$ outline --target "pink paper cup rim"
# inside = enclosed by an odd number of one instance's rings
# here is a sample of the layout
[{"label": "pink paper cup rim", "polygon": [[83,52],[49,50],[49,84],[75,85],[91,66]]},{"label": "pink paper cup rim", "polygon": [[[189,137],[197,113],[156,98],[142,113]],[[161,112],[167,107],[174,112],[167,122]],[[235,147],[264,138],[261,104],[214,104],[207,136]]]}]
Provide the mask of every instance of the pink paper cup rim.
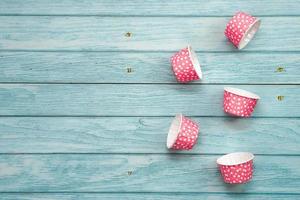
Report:
[{"label": "pink paper cup rim", "polygon": [[197,74],[200,80],[202,79],[202,72],[200,63],[197,56],[195,52],[189,44],[187,47],[189,53],[189,57],[193,65],[193,67]]},{"label": "pink paper cup rim", "polygon": [[238,48],[239,50],[242,49],[251,41],[258,30],[260,26],[261,22],[261,20],[257,18],[248,28],[241,39],[239,45],[238,43]]},{"label": "pink paper cup rim", "polygon": [[181,129],[183,115],[181,114],[176,114],[175,118],[173,120],[169,129],[167,140],[167,148],[170,149],[171,149],[174,144],[175,143],[180,132],[180,127]]},{"label": "pink paper cup rim", "polygon": [[239,96],[253,99],[257,99],[257,100],[261,98],[257,95],[251,92],[244,90],[236,88],[228,87],[224,87],[224,90],[230,93],[232,93]]},{"label": "pink paper cup rim", "polygon": [[233,152],[235,153],[230,153],[222,156],[218,158],[216,162],[217,162],[218,165],[226,166],[230,166],[242,164],[246,163],[254,159],[254,155],[252,153],[248,152]]}]

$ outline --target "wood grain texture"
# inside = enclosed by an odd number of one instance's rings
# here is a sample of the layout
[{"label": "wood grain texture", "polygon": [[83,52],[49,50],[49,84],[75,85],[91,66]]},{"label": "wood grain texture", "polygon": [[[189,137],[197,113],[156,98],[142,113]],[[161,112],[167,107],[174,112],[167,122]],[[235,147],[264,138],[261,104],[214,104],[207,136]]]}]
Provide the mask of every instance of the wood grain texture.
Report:
[{"label": "wood grain texture", "polygon": [[[168,17],[163,18],[159,17],[144,17],[140,18],[134,17],[62,17],[58,16],[54,17],[19,16],[0,16],[0,28],[2,32],[0,36],[0,49],[11,50],[40,50],[97,51],[127,51],[131,50],[154,51],[176,51],[184,47],[190,43],[196,51],[238,51],[227,40],[224,35],[224,29],[230,17],[208,17],[196,18],[178,17],[174,18]],[[255,38],[243,51],[300,51],[300,17],[261,17],[262,24],[260,29]],[[124,36],[126,32],[131,32],[133,36],[129,37]]]},{"label": "wood grain texture", "polygon": [[[0,115],[56,115],[63,116],[67,115],[102,116],[172,116],[180,112],[190,116],[225,116],[222,107],[224,85],[178,85],[160,84],[152,85],[144,84],[140,85],[132,84],[77,84],[73,85],[55,84],[0,84]],[[235,87],[247,90],[258,94],[261,98],[253,115],[263,117],[300,117],[300,103],[298,100],[300,97],[300,87],[296,85],[238,85],[233,87]],[[278,95],[283,96],[281,101],[278,100]]]},{"label": "wood grain texture", "polygon": [[[166,149],[166,139],[169,127],[173,118],[167,117],[137,117],[83,118],[65,117],[61,118],[45,117],[41,118],[37,117],[22,117],[12,118],[0,117],[0,153],[88,153],[174,153]],[[278,118],[272,119],[254,118],[246,120],[240,120],[228,118],[192,118],[200,124],[200,136],[197,144],[192,151],[176,152],[178,153],[207,154],[224,154],[229,152],[242,151],[248,151],[258,154],[281,154],[300,155],[300,150],[299,146],[300,140],[300,136],[299,129],[300,119],[286,119]]]},{"label": "wood grain texture", "polygon": [[[0,59],[1,63],[0,74],[0,82],[21,82],[74,83],[176,83],[169,60],[173,53],[146,53],[139,52],[135,53],[113,52],[70,52],[66,53],[60,52],[0,52]],[[273,84],[288,83],[300,83],[300,54],[296,53],[233,53],[198,53],[198,57],[201,63],[203,74],[203,79],[200,83],[215,83],[240,84],[242,83],[251,84],[275,83]],[[128,72],[129,67],[133,72]],[[277,70],[282,67],[282,71]]]},{"label": "wood grain texture", "polygon": [[[300,0],[254,0],[250,1],[230,0],[226,1],[164,0],[143,1],[135,0],[118,1],[114,0],[23,0],[1,0],[0,5],[0,114],[0,199],[10,200],[14,199],[101,199],[150,200],[173,199],[177,200],[190,199],[227,200],[232,199],[261,200],[276,199],[281,200],[300,199],[300,131],[300,89],[299,85],[300,19]],[[230,186],[223,183],[217,170],[215,160],[219,155],[235,151],[250,151],[256,154],[255,163],[255,175],[253,181],[246,185]],[[169,152],[165,147],[166,135],[173,115],[179,112],[192,116],[200,125],[200,143],[190,152]],[[226,39],[223,32],[227,21],[239,9],[262,18],[262,26],[255,38],[242,52],[237,51]],[[221,107],[223,86],[231,84],[256,93],[262,97],[252,119],[240,119],[225,117]],[[204,80],[187,85],[177,85],[169,65],[170,55],[190,43],[197,51],[204,73]]]},{"label": "wood grain texture", "polygon": [[0,178],[0,192],[7,192],[78,192],[209,192],[242,193],[248,192],[279,193],[295,193],[299,194],[300,180],[300,157],[296,156],[288,156],[283,159],[279,159],[275,156],[256,156],[255,161],[255,175],[252,181],[245,185],[234,186],[223,183],[219,174],[216,164],[216,160],[218,156],[190,155],[122,155],[75,155],[57,154],[55,155],[0,155],[0,162],[1,171]]},{"label": "wood grain texture", "polygon": [[197,194],[193,193],[189,194],[180,194],[168,193],[164,194],[150,193],[136,193],[132,194],[122,193],[117,194],[113,193],[109,194],[105,193],[106,194],[92,193],[83,193],[59,194],[55,193],[47,194],[35,194],[37,193],[29,194],[24,193],[18,194],[6,194],[0,193],[0,198],[3,200],[42,200],[40,199],[47,200],[83,200],[81,199],[90,200],[100,199],[113,200],[160,200],[164,199],[183,200],[197,200],[201,199],[210,200],[224,200],[237,199],[241,198],[245,200],[300,200],[300,195],[289,195],[267,194],[211,194],[207,193],[203,194],[199,193]]},{"label": "wood grain texture", "polygon": [[21,1],[15,0],[2,0],[0,3],[0,14],[45,15],[132,15],[143,16],[147,15],[166,16],[175,15],[184,16],[188,15],[199,16],[214,16],[233,15],[236,11],[241,9],[249,12],[255,15],[299,15],[300,4],[300,0],[254,0],[250,1],[230,0],[225,1],[219,0],[202,1],[188,0],[182,1],[178,0],[166,1],[168,0],[143,1],[143,4],[138,0],[128,0],[124,1],[110,0],[95,0],[91,1],[87,0],[45,0],[41,1],[37,0],[25,0]]}]

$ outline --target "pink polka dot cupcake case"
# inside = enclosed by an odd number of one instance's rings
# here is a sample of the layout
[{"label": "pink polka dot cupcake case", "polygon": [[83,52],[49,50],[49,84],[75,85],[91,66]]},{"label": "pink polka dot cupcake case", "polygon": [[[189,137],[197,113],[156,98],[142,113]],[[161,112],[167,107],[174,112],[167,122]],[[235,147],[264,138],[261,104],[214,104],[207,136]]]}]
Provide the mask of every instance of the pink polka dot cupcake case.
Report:
[{"label": "pink polka dot cupcake case", "polygon": [[170,60],[174,74],[178,82],[185,83],[196,80],[202,79],[202,73],[199,61],[196,54],[192,49],[191,46],[189,46],[181,50],[172,56]]},{"label": "pink polka dot cupcake case", "polygon": [[225,32],[225,36],[231,41],[233,45],[239,49],[241,49],[245,47],[250,41],[258,30],[260,26],[261,21],[258,19],[246,13],[242,12],[237,12],[229,22],[226,27]]},{"label": "pink polka dot cupcake case", "polygon": [[221,175],[222,176],[225,183],[234,184],[242,184],[247,182],[251,180],[253,175],[253,162],[254,156],[252,153],[246,152],[238,152],[234,153],[231,153],[223,156],[217,159],[217,164],[218,164]]},{"label": "pink polka dot cupcake case", "polygon": [[172,123],[170,127],[167,139],[167,147],[168,149],[181,150],[191,150],[193,147],[197,142],[199,129],[199,125],[195,122],[188,118],[183,116],[182,114],[177,114],[172,122]]},{"label": "pink polka dot cupcake case", "polygon": [[[244,152],[238,152],[225,155],[217,159],[217,163],[221,174],[225,183],[234,184],[241,184],[250,181],[253,175],[253,162],[254,156],[252,153]],[[199,125],[195,122],[181,114],[177,114],[170,126],[167,138],[167,148],[177,150],[191,150],[197,142],[199,130]],[[254,36],[260,25],[260,20],[250,15],[243,12],[237,12],[226,26],[225,34],[228,39],[232,42],[234,46],[240,49],[244,48]],[[202,79],[202,73],[200,64],[195,52],[192,50],[191,46],[188,46],[173,55],[170,60],[174,74],[178,82],[183,83]],[[250,117],[260,97],[250,92],[236,88],[224,87],[223,111],[233,116],[246,117]]]},{"label": "pink polka dot cupcake case", "polygon": [[224,95],[223,106],[224,112],[225,112],[231,115],[241,117],[250,117],[257,103],[257,102],[260,98],[259,96],[253,93],[243,90],[235,88],[228,87],[224,87]]}]

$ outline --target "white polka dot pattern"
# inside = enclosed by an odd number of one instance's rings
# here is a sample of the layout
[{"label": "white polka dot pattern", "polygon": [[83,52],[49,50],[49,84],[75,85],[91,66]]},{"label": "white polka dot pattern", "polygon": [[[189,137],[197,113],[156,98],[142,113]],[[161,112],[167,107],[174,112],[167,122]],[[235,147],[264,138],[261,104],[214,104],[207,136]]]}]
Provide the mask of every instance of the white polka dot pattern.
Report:
[{"label": "white polka dot pattern", "polygon": [[242,164],[234,165],[219,165],[219,168],[224,181],[224,182],[232,184],[239,184],[248,182],[252,177],[253,175],[253,160],[251,160],[247,162]]},{"label": "white polka dot pattern", "polygon": [[190,53],[188,47],[183,49],[171,57],[171,62],[172,68],[178,82],[185,83],[195,80],[199,80],[200,79],[198,75],[197,74],[196,70],[195,70],[192,62]]},{"label": "white polka dot pattern", "polygon": [[236,116],[243,117],[250,117],[252,113],[253,112],[258,100],[247,97],[241,96],[224,90],[224,94],[223,107],[224,111],[229,114]]},{"label": "white polka dot pattern", "polygon": [[196,144],[198,136],[199,128],[198,124],[190,119],[183,116],[182,115],[182,120],[180,130],[176,140],[172,147],[172,149],[179,150],[188,150],[192,149],[195,144]]},{"label": "white polka dot pattern", "polygon": [[238,48],[239,45],[247,30],[253,25],[256,20],[256,18],[243,12],[237,12],[229,22],[226,27],[225,31],[225,35],[233,44],[235,46]]}]

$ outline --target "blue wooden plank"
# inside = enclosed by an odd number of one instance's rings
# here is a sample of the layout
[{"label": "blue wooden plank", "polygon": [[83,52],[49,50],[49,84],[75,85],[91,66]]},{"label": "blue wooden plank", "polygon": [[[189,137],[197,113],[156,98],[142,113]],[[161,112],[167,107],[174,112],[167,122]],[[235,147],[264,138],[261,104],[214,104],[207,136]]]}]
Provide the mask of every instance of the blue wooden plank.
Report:
[{"label": "blue wooden plank", "polygon": [[249,183],[245,185],[233,186],[223,183],[219,174],[216,164],[216,158],[219,156],[189,155],[108,155],[87,154],[83,155],[61,154],[53,155],[0,155],[0,191],[3,192],[211,192],[234,193],[256,193],[260,192],[273,194],[278,193],[288,193],[300,194],[300,156],[287,156],[283,157],[273,156],[256,156],[255,161],[255,172],[253,180]]},{"label": "blue wooden plank", "polygon": [[[190,116],[225,116],[222,107],[224,85],[203,85],[155,84],[156,85],[141,84],[66,84],[0,84],[0,115],[8,115],[12,116],[17,115],[56,115],[63,116],[67,115],[96,116],[172,116],[179,112],[183,113]],[[300,117],[300,103],[298,100],[300,97],[300,87],[296,85],[238,85],[234,87],[248,90],[262,96],[253,115],[261,117]]]},{"label": "blue wooden plank", "polygon": [[[196,51],[238,51],[227,40],[224,35],[224,29],[230,17],[208,17],[196,18],[178,17],[174,18],[168,17],[80,17],[43,17],[29,16],[25,17],[11,16],[0,16],[0,28],[2,33],[0,36],[0,49],[13,50],[56,50],[81,51],[85,50],[92,51],[122,51],[126,50],[161,51],[177,51],[190,43]],[[254,40],[246,47],[244,51],[300,51],[300,17],[262,17],[262,25]],[[132,32],[131,37],[126,36],[126,32]],[[181,24],[185,26],[177,25]]]},{"label": "blue wooden plank", "polygon": [[[91,153],[170,153],[166,147],[166,140],[168,129],[173,118],[169,117],[136,117],[84,118],[65,117],[61,118],[50,117],[45,117],[41,118],[37,117],[0,117],[0,153]],[[203,154],[219,154],[243,150],[252,152],[256,154],[273,154],[282,155],[287,154],[300,155],[299,142],[300,144],[300,134],[299,129],[300,119],[268,118],[270,119],[258,118],[254,118],[247,120],[236,120],[228,118],[192,118],[200,124],[200,136],[197,144],[192,151],[185,151],[182,153]]]},{"label": "blue wooden plank", "polygon": [[289,195],[267,194],[220,194],[200,193],[196,194],[194,193],[188,194],[168,193],[164,194],[150,193],[136,193],[132,194],[124,193],[110,193],[112,194],[106,193],[102,194],[96,193],[73,193],[69,194],[63,193],[64,194],[58,193],[44,194],[36,193],[30,194],[26,193],[16,194],[7,194],[0,193],[0,198],[3,200],[41,200],[39,199],[48,200],[83,200],[81,199],[90,200],[100,199],[111,200],[163,200],[167,199],[180,200],[197,200],[201,199],[218,200],[225,200],[236,199],[241,198],[245,200],[300,200],[300,195]]},{"label": "blue wooden plank", "polygon": [[[24,82],[71,83],[174,83],[175,79],[170,66],[169,59],[173,53],[147,53],[139,52],[135,53],[113,52],[70,52],[66,53],[58,52],[0,52],[1,65],[0,70],[0,82]],[[276,84],[285,83],[300,84],[300,69],[298,65],[300,62],[300,54],[296,53],[250,53],[197,53],[201,63],[204,77],[201,83],[254,84],[272,83]]]},{"label": "blue wooden plank", "polygon": [[[157,153],[167,153],[164,142],[171,117],[111,117],[107,118],[45,117],[0,117],[0,191],[17,192],[30,192],[26,194],[0,193],[0,199],[93,199],[97,198],[114,199],[230,199],[234,198],[253,199],[300,199],[299,156],[278,156],[282,154],[299,154],[299,118],[255,118],[244,120],[228,118],[214,118],[206,116],[225,116],[221,109],[222,85],[187,85],[183,86],[167,84],[145,85],[126,84],[56,85],[30,85],[0,84],[0,115],[66,115],[133,116],[140,115],[151,116],[164,115],[169,116],[182,111],[189,115],[207,117],[194,119],[201,123],[201,142],[191,154],[221,154],[227,152],[242,150],[264,154],[277,154],[277,156],[257,156],[255,177],[252,183],[236,187],[229,187],[221,182],[215,167],[215,155],[156,155]],[[205,78],[202,83],[233,84],[299,84],[298,59],[300,26],[299,19],[300,1],[283,0],[271,1],[219,1],[148,1],[140,3],[135,0],[123,1],[81,0],[45,1],[27,0],[21,1],[0,1],[0,42],[1,58],[0,82],[97,83],[174,83],[174,78],[169,68],[168,57],[176,50],[190,43],[199,51],[235,51],[223,36],[223,30],[226,22],[235,11],[241,9],[263,17],[263,23],[258,35],[245,50],[252,54],[209,53],[201,55]],[[299,117],[299,85],[242,86],[236,85],[258,93],[263,97],[254,115],[260,117]],[[2,15],[60,15],[55,17],[19,17]],[[35,155],[4,155],[13,152],[32,153]],[[282,51],[275,54],[260,54],[264,51]],[[44,192],[64,192],[68,193],[44,194]],[[132,32],[132,37],[126,37],[125,32]],[[173,51],[167,52],[136,52],[141,51]],[[185,192],[181,195],[173,195],[172,192]],[[277,72],[277,67],[286,68],[281,72]],[[278,95],[284,96],[283,101],[278,101]],[[127,73],[127,68],[132,68],[134,73]],[[50,154],[60,152],[80,154]],[[111,193],[110,192],[129,192],[133,194]],[[143,153],[154,153],[155,155],[142,155]],[[77,192],[92,192],[85,195]],[[143,16],[138,19],[130,16]],[[38,153],[51,153],[44,156]],[[184,28],[175,23],[184,24]],[[106,17],[90,17],[94,15]],[[99,153],[103,155],[85,153]]]},{"label": "blue wooden plank", "polygon": [[148,15],[167,16],[174,15],[213,16],[217,16],[230,15],[240,9],[247,11],[256,15],[299,15],[300,11],[300,0],[254,0],[250,1],[230,0],[223,1],[221,0],[200,1],[190,0],[180,1],[182,0],[174,0],[170,1],[166,0],[144,1],[142,3],[138,0],[130,0],[122,1],[112,0],[108,1],[104,0],[95,0],[91,1],[87,0],[49,0],[45,1],[33,0],[25,0],[21,1],[15,0],[2,0],[0,3],[0,14],[7,14],[52,15],[143,15],[141,16]]}]

